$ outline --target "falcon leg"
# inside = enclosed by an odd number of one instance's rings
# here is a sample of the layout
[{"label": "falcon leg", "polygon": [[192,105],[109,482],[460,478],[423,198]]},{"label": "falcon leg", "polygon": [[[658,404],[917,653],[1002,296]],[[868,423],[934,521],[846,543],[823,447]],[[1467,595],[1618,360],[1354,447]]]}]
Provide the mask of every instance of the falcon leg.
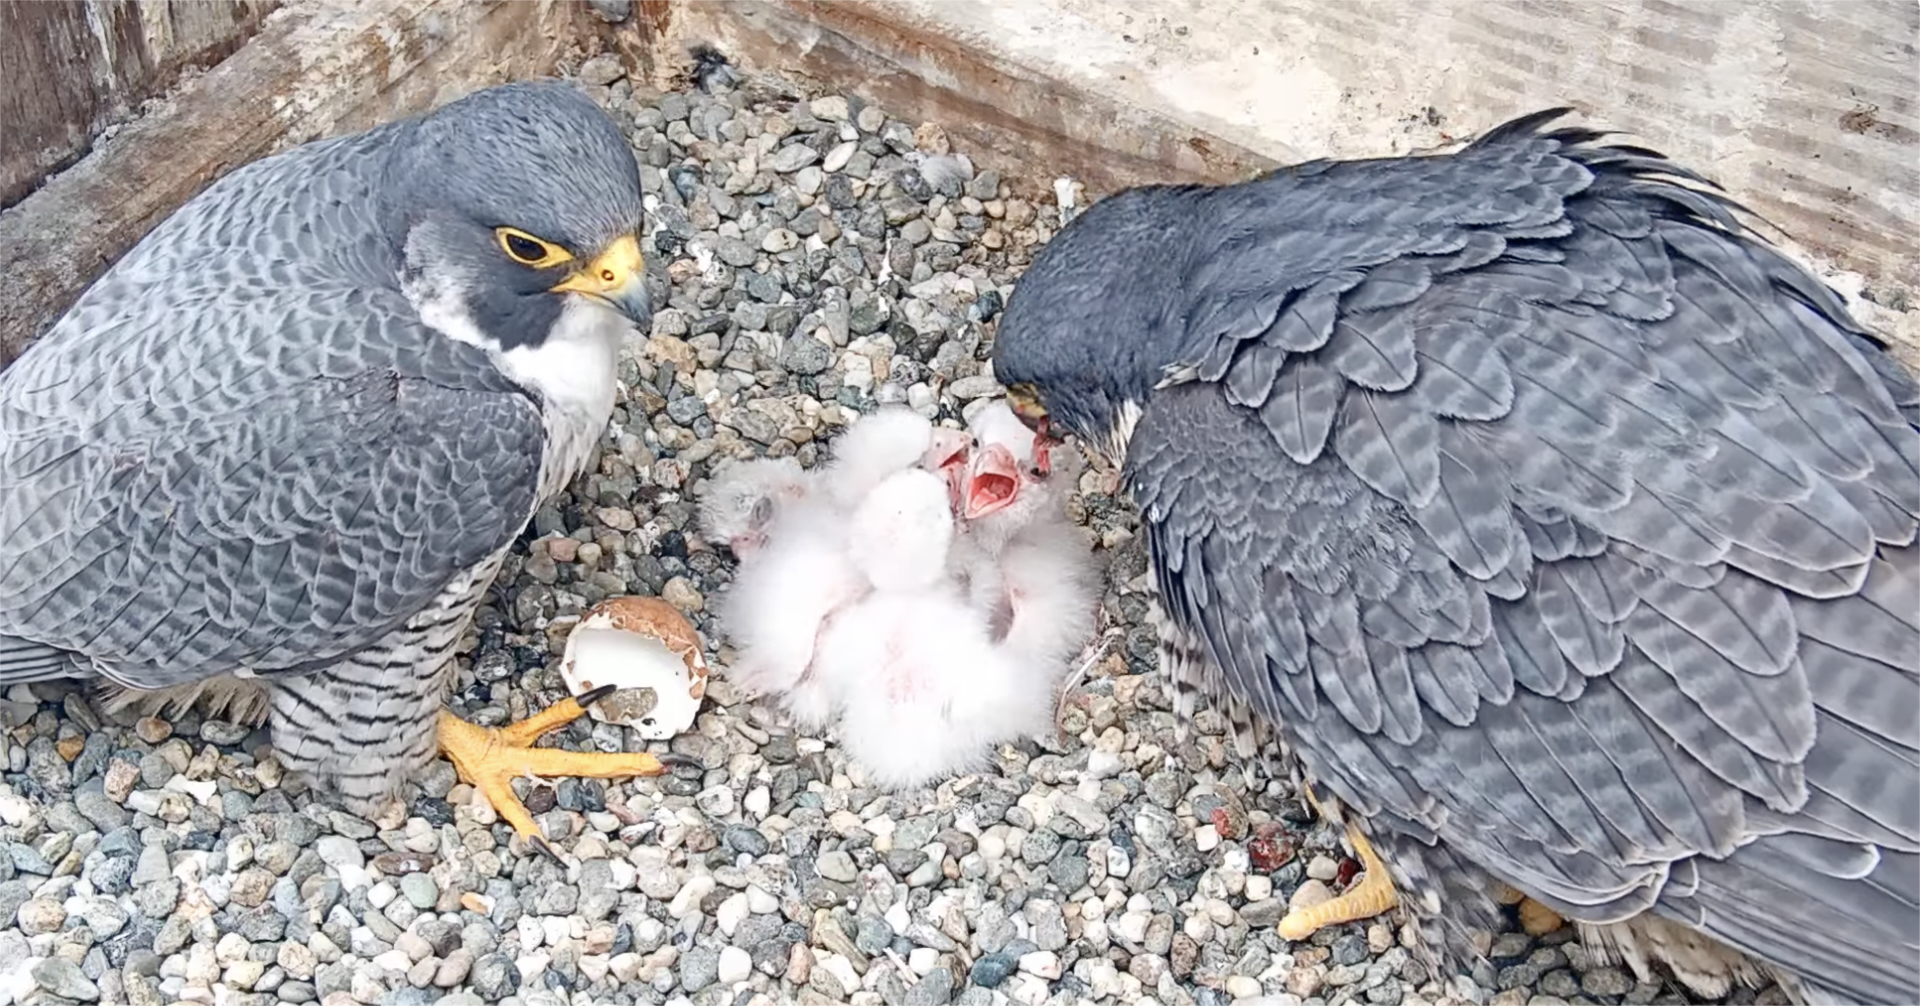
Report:
[{"label": "falcon leg", "polygon": [[1565,920],[1550,908],[1526,895],[1510,885],[1499,882],[1495,900],[1504,905],[1515,905],[1519,921],[1524,931],[1533,936],[1541,936],[1559,929],[1565,924]]},{"label": "falcon leg", "polygon": [[[1363,834],[1355,827],[1347,825],[1347,837],[1361,863],[1363,871],[1360,881],[1345,893],[1329,901],[1290,912],[1278,923],[1278,934],[1290,941],[1303,940],[1325,926],[1371,918],[1394,908],[1398,903],[1397,894],[1383,862]],[[1327,817],[1312,795],[1311,786],[1304,786],[1301,791],[1316,813]]]},{"label": "falcon leg", "polygon": [[1343,895],[1323,903],[1291,912],[1279,922],[1278,931],[1283,938],[1293,941],[1304,939],[1325,926],[1371,918],[1397,906],[1397,895],[1384,865],[1367,840],[1357,829],[1349,826],[1347,835],[1361,863],[1364,872],[1359,882]]},{"label": "falcon leg", "polygon": [[657,757],[646,753],[586,753],[532,746],[541,736],[582,716],[586,706],[612,692],[610,685],[576,698],[569,697],[522,721],[499,728],[485,728],[466,722],[442,708],[437,723],[439,746],[454,765],[460,778],[479,789],[499,815],[531,846],[548,855],[555,856],[531,817],[511,788],[511,779],[522,776],[569,776],[585,778],[617,778],[663,775],[680,756]]}]

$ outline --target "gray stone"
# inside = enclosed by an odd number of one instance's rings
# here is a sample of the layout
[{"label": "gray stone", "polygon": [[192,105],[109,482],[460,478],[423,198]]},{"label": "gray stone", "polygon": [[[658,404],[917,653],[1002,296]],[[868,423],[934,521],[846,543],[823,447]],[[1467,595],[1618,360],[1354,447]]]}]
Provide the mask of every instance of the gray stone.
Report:
[{"label": "gray stone", "polygon": [[719,950],[705,946],[695,946],[682,955],[678,965],[681,987],[689,993],[696,993],[714,983],[718,979],[719,959]]},{"label": "gray stone", "polygon": [[474,962],[469,977],[470,984],[474,992],[487,1002],[496,1003],[517,991],[521,977],[512,959],[503,954],[490,954]]},{"label": "gray stone", "polygon": [[65,999],[80,1002],[97,1002],[101,996],[98,986],[82,971],[81,967],[62,957],[45,958],[31,968],[31,976],[37,985],[48,992]]},{"label": "gray stone", "polygon": [[815,864],[816,872],[823,878],[843,883],[852,883],[858,875],[857,869],[851,857],[844,850],[831,850],[820,855]]},{"label": "gray stone", "polygon": [[812,148],[802,143],[789,143],[775,152],[768,165],[775,171],[784,174],[791,174],[820,160],[820,154]]}]

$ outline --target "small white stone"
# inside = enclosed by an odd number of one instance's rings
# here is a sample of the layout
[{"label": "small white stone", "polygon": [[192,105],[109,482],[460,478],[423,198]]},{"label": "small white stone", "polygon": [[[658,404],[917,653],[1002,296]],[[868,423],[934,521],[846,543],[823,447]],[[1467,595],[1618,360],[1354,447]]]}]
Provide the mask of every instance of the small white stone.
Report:
[{"label": "small white stone", "polygon": [[1273,886],[1271,878],[1264,875],[1251,875],[1246,878],[1244,890],[1246,900],[1250,902],[1264,901],[1272,896]]},{"label": "small white stone", "polygon": [[1220,836],[1213,824],[1209,823],[1194,829],[1194,840],[1197,851],[1205,853],[1219,846]]},{"label": "small white stone", "polygon": [[1150,920],[1148,913],[1139,911],[1130,911],[1121,915],[1113,927],[1115,935],[1124,942],[1137,945],[1143,943]]},{"label": "small white stone", "polygon": [[890,926],[896,935],[904,935],[911,924],[911,918],[904,902],[896,902],[884,913],[883,918]]},{"label": "small white stone", "polygon": [[669,904],[669,914],[676,920],[684,919],[698,910],[701,901],[714,890],[715,884],[714,878],[707,874],[695,874],[687,878]]},{"label": "small white stone", "polygon": [[820,166],[825,173],[834,173],[844,169],[858,149],[858,143],[854,141],[848,141],[837,145],[828,152]]},{"label": "small white stone", "polygon": [[541,932],[545,945],[558,948],[572,938],[572,920],[565,916],[547,916],[540,919]]},{"label": "small white stone", "polygon": [[742,808],[750,819],[758,820],[767,816],[771,806],[769,786],[759,785],[750,790],[742,803]]},{"label": "small white stone", "polygon": [[372,882],[370,872],[363,867],[348,865],[343,865],[335,868],[337,877],[340,881],[344,890],[351,891],[367,888]]},{"label": "small white stone", "polygon": [[550,963],[551,959],[546,953],[535,953],[516,958],[515,965],[521,977],[523,984],[529,984],[535,981],[545,970]]},{"label": "small white stone", "polygon": [[1338,875],[1338,864],[1330,857],[1323,855],[1316,855],[1311,859],[1306,868],[1307,877],[1323,881],[1331,881]]},{"label": "small white stone", "polygon": [[1086,773],[1088,777],[1098,779],[1110,778],[1121,773],[1125,767],[1124,759],[1117,753],[1094,749],[1089,752]]},{"label": "small white stone", "polygon": [[[618,982],[626,984],[634,981],[643,963],[643,958],[637,953],[629,952],[614,956],[608,962],[609,970]],[[584,971],[584,957],[582,963]]]},{"label": "small white stone", "polygon": [[827,121],[844,121],[849,118],[850,112],[848,100],[844,96],[836,95],[827,95],[812,99],[809,103],[809,110],[816,118]]},{"label": "small white stone", "polygon": [[908,954],[908,967],[917,975],[923,977],[930,973],[937,964],[939,959],[939,951],[929,947],[916,947]]},{"label": "small white stone", "polygon": [[779,903],[778,898],[757,885],[749,885],[746,891],[748,906],[751,913],[760,915],[771,914],[779,910]]},{"label": "small white stone", "polygon": [[1110,942],[1108,925],[1104,919],[1089,919],[1082,922],[1082,938],[1096,948],[1104,949]]},{"label": "small white stone", "polygon": [[750,976],[752,969],[752,960],[748,951],[732,946],[727,946],[720,951],[717,976],[720,982],[729,985],[746,980]]},{"label": "small white stone", "polygon": [[724,936],[731,938],[739,924],[747,918],[751,911],[747,895],[743,892],[733,894],[724,900],[716,909],[715,918],[717,927]]},{"label": "small white stone", "polygon": [[1186,916],[1183,926],[1185,934],[1197,944],[1205,944],[1213,933],[1213,924],[1205,915],[1195,914]]},{"label": "small white stone", "polygon": [[767,233],[762,242],[762,249],[769,253],[777,254],[791,250],[798,246],[799,238],[793,231],[785,228],[775,228]]},{"label": "small white stone", "polygon": [[830,953],[820,956],[816,961],[816,967],[825,969],[841,982],[843,989],[861,989],[861,978],[847,958],[837,953]]},{"label": "small white stone", "polygon": [[1252,998],[1261,995],[1262,989],[1260,982],[1253,978],[1242,975],[1231,975],[1224,981],[1224,990],[1235,1000]]},{"label": "small white stone", "polygon": [[397,889],[391,884],[385,881],[381,881],[368,889],[367,896],[370,905],[376,909],[383,910],[397,898]]},{"label": "small white stone", "polygon": [[1115,996],[1119,988],[1119,974],[1117,969],[1108,961],[1096,959],[1088,963],[1087,972],[1088,991],[1093,998],[1106,999]]},{"label": "small white stone", "polygon": [[1052,981],[1059,978],[1062,973],[1061,965],[1057,954],[1051,951],[1042,950],[1026,954],[1019,958],[1019,971]]},{"label": "small white stone", "polygon": [[1019,974],[1011,984],[1012,990],[1009,997],[1013,1002],[1028,1006],[1040,1006],[1048,1000],[1050,990],[1048,981],[1036,976]]},{"label": "small white stone", "polygon": [[403,974],[411,968],[414,962],[402,951],[396,949],[381,954],[374,957],[371,962],[375,966],[394,973]]}]

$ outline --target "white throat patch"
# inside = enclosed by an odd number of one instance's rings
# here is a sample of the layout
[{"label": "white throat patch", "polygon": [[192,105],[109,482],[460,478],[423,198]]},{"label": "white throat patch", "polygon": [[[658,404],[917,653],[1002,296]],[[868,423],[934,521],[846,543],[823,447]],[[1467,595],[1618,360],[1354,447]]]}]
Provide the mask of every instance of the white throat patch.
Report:
[{"label": "white throat patch", "polygon": [[504,375],[539,398],[547,439],[540,472],[539,498],[545,500],[580,474],[609,421],[614,403],[618,351],[635,329],[632,323],[615,309],[584,297],[570,296],[555,326],[540,343],[502,350],[497,342],[480,331],[451,283],[437,283],[423,275],[402,287],[427,327],[446,337],[484,350]]}]

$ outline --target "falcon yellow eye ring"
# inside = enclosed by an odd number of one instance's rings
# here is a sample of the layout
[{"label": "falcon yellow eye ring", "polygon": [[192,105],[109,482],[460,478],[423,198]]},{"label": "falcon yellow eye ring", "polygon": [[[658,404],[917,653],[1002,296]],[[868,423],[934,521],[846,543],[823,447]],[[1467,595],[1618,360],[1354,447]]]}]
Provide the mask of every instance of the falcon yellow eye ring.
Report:
[{"label": "falcon yellow eye ring", "polygon": [[502,226],[495,229],[496,236],[503,251],[515,262],[531,268],[542,269],[554,267],[572,261],[574,256],[563,248],[515,228]]}]

